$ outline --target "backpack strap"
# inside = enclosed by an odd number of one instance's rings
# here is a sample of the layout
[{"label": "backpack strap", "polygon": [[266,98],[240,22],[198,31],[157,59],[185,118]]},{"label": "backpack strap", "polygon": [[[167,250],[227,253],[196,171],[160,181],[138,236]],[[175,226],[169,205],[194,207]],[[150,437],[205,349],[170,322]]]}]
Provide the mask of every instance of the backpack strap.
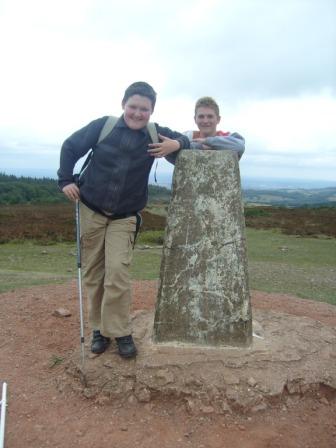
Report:
[{"label": "backpack strap", "polygon": [[159,139],[157,131],[155,124],[156,123],[150,122],[147,125],[147,129],[151,138],[151,139],[153,143],[159,143]]},{"label": "backpack strap", "polygon": [[[101,142],[113,129],[119,118],[114,116],[109,116],[103,126],[100,132],[97,142],[97,144]],[[74,175],[77,176],[77,182],[79,182],[79,178],[83,173],[87,167],[93,155],[93,150],[91,150],[88,155],[80,170],[79,175]]]},{"label": "backpack strap", "polygon": [[114,116],[109,116],[104,125],[101,131],[98,139],[97,144],[101,142],[113,129],[119,118]]},{"label": "backpack strap", "polygon": [[[97,144],[101,142],[107,135],[111,133],[119,118],[114,116],[109,116],[103,126],[99,135],[98,139]],[[149,122],[147,125],[147,129],[153,143],[158,143],[159,139],[155,123]],[[91,150],[80,171],[79,176],[82,174],[88,165],[93,155],[93,150]]]},{"label": "backpack strap", "polygon": [[[119,119],[119,117],[111,116],[109,116],[104,125],[100,133],[97,143],[100,143],[113,129],[115,125]],[[159,139],[155,123],[149,122],[147,125],[147,129],[153,143],[158,143]]]}]

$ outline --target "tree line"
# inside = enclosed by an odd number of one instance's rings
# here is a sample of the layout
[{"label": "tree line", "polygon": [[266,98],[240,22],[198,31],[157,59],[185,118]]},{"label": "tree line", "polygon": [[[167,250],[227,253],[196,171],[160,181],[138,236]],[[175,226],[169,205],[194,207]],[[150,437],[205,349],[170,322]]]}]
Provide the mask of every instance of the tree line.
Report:
[{"label": "tree line", "polygon": [[[4,173],[0,173],[0,205],[24,204],[57,203],[67,202],[67,200],[63,194],[59,191],[56,180],[51,178],[38,178],[10,175]],[[170,196],[170,190],[164,187],[149,185],[149,198],[152,202],[169,200]]]},{"label": "tree line", "polygon": [[[55,179],[49,178],[18,177],[14,175],[8,175],[0,172],[0,205],[23,204],[37,204],[41,203],[52,204],[68,202],[66,198],[59,190]],[[332,207],[336,207],[336,187],[316,189],[291,189],[263,190],[247,189],[243,191],[243,196],[245,204],[251,204],[270,205],[282,207],[319,207],[323,206]],[[149,185],[149,203],[158,202],[168,202],[171,194],[171,190],[165,187],[154,185]]]}]

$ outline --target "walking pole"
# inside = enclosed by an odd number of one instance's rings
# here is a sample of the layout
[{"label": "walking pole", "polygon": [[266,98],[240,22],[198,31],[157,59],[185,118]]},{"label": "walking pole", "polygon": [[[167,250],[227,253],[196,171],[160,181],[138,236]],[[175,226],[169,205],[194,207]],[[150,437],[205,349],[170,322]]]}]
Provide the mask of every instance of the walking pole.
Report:
[{"label": "walking pole", "polygon": [[0,428],[0,448],[4,448],[5,428],[5,419],[6,415],[7,399],[6,397],[7,393],[7,383],[4,382],[2,386],[2,398],[0,403],[1,405],[1,409]]},{"label": "walking pole", "polygon": [[82,286],[81,263],[81,252],[80,229],[80,220],[79,205],[79,201],[77,198],[76,203],[76,231],[77,253],[77,257],[78,279],[79,305],[80,317],[80,332],[81,354],[81,382],[86,386],[85,367],[85,356],[84,333],[84,326],[83,307]]}]

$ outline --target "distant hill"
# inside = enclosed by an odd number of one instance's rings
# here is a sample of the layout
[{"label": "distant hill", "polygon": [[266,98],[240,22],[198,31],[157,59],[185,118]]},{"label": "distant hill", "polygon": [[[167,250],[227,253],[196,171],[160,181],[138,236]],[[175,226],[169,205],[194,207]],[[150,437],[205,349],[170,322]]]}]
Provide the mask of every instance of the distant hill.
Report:
[{"label": "distant hill", "polygon": [[[20,204],[57,203],[67,202],[67,199],[58,191],[56,179],[46,178],[18,177],[12,175],[0,174],[0,205]],[[336,206],[336,187],[329,188],[309,189],[298,188],[296,189],[243,189],[243,198],[245,203],[249,204],[299,207],[302,206]],[[156,185],[149,185],[149,202],[168,202],[170,197],[170,189],[168,188]]]},{"label": "distant hill", "polygon": [[309,189],[249,189],[243,190],[243,194],[244,202],[250,204],[266,205],[287,206],[297,207],[302,206],[319,206],[323,205],[330,206],[336,206],[336,187],[329,187],[331,188]]}]

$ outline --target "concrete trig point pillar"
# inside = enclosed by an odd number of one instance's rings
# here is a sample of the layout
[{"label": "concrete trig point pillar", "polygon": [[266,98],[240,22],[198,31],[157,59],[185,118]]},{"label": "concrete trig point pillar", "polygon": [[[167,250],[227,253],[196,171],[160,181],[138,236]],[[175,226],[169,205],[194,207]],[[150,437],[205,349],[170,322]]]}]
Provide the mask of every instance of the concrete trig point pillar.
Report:
[{"label": "concrete trig point pillar", "polygon": [[239,168],[237,157],[232,151],[211,151],[185,150],[180,153],[176,164],[173,181],[172,197],[168,213],[165,241],[161,266],[159,289],[155,315],[153,341],[159,343],[178,342],[212,346],[249,346],[252,340],[252,319],[248,281],[245,228],[241,195]]}]

